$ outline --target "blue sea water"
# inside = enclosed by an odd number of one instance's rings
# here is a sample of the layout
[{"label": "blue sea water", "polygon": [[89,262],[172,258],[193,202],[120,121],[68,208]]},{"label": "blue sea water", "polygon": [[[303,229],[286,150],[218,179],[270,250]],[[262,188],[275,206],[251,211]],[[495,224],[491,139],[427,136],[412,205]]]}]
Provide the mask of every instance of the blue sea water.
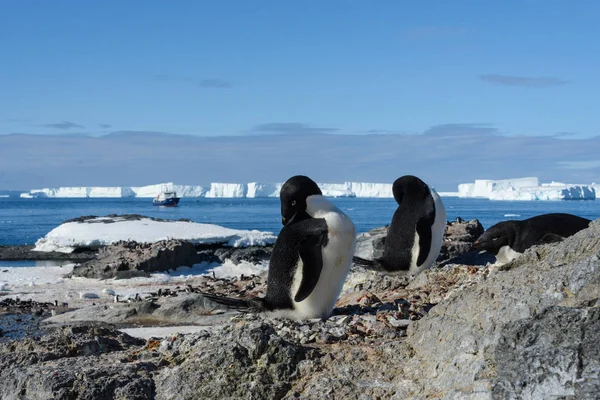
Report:
[{"label": "blue sea water", "polygon": [[[112,214],[138,214],[167,219],[189,219],[196,222],[215,224],[236,229],[253,229],[277,233],[281,230],[279,198],[243,199],[227,199],[183,198],[177,208],[152,207],[151,199],[131,198],[106,199],[96,198],[72,199],[26,199],[10,197],[0,199],[0,245],[15,245],[32,244],[51,230],[66,220],[87,215],[102,216]],[[449,221],[460,217],[467,220],[477,218],[487,228],[500,221],[511,219],[523,219],[544,213],[559,212],[569,213],[592,219],[600,218],[600,201],[492,201],[484,199],[464,199],[453,197],[443,197]],[[330,200],[353,219],[358,232],[364,232],[370,229],[388,224],[397,206],[394,199],[342,198],[334,198]]]}]

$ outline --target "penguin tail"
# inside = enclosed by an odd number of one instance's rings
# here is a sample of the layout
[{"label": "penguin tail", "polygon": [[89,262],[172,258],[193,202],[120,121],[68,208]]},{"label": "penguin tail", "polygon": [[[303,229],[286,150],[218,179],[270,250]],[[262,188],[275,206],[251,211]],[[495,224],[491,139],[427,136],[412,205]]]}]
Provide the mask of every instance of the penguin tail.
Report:
[{"label": "penguin tail", "polygon": [[236,310],[241,312],[250,313],[262,312],[267,310],[266,305],[264,299],[260,298],[239,298],[227,297],[222,295],[203,293],[200,294],[205,298],[215,303],[225,306],[229,309]]},{"label": "penguin tail", "polygon": [[366,269],[381,272],[385,272],[388,271],[384,268],[382,263],[378,260],[368,260],[360,257],[354,256],[353,256],[352,260],[355,265]]}]

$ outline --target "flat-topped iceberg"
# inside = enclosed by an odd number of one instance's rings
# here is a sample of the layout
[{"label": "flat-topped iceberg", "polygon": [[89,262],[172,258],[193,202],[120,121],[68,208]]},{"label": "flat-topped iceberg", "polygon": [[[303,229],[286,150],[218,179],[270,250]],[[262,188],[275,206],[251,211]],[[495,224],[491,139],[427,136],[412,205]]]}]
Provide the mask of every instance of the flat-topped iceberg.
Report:
[{"label": "flat-topped iceberg", "polygon": [[534,177],[527,177],[521,178],[501,180],[488,180],[484,179],[476,180],[472,183],[458,184],[458,196],[464,198],[485,198],[493,200],[596,200],[597,184],[567,184],[558,182],[544,183],[540,184],[538,178]]},{"label": "flat-topped iceberg", "polygon": [[239,230],[231,229],[216,225],[182,221],[161,220],[139,216],[118,216],[116,217],[92,217],[77,221],[66,222],[55,228],[36,242],[34,250],[39,251],[53,251],[69,253],[78,248],[103,246],[123,240],[131,240],[143,243],[153,243],[161,240],[174,239],[188,240],[194,243],[211,244],[219,243],[233,247],[264,246],[275,242],[276,236],[270,232]]},{"label": "flat-topped iceberg", "polygon": [[[109,197],[113,198],[130,197],[151,198],[155,197],[162,191],[175,191],[179,197],[233,198],[254,198],[279,197],[279,193],[283,183],[267,183],[252,182],[248,183],[211,183],[207,185],[180,185],[172,183],[163,183],[138,187],[70,187],[35,189],[21,194],[22,198],[96,198]],[[330,197],[392,198],[392,183],[376,183],[346,182],[344,183],[320,183],[319,185],[325,196]]]}]

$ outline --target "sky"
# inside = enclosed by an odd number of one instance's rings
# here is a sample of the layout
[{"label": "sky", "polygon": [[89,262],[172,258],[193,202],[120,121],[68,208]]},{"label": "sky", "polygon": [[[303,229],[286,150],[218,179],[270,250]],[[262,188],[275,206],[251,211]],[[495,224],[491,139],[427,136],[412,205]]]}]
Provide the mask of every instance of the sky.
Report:
[{"label": "sky", "polygon": [[[279,180],[303,170],[332,181],[390,181],[410,171],[443,187],[480,178],[509,178],[528,176],[567,181],[600,181],[600,157],[596,148],[600,118],[597,107],[600,90],[600,4],[596,1],[533,0],[479,1],[232,1],[34,1],[0,0],[0,189],[29,189],[37,185],[134,185],[153,182],[164,173],[141,167],[148,160],[173,153],[172,161],[188,165],[206,149],[195,147],[195,157],[181,158],[201,142],[220,167],[195,164],[196,176],[190,171],[173,172],[168,180],[186,184],[216,181]],[[114,148],[94,149],[94,158],[81,160],[89,144],[101,142],[130,149],[120,152],[125,165],[116,176],[106,160],[113,159]],[[90,166],[86,177],[76,170],[82,161]],[[247,154],[263,155],[248,164]],[[547,164],[535,165],[522,159],[534,159]],[[232,143],[243,148],[238,152],[229,149]],[[157,140],[165,134],[180,136]]]}]

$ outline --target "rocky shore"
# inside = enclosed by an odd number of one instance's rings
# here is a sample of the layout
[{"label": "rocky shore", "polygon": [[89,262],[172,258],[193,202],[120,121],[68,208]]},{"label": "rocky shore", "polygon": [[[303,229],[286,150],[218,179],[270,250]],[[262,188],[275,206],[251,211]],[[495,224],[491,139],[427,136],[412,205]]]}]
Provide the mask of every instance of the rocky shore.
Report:
[{"label": "rocky shore", "polygon": [[[193,285],[182,285],[138,299],[93,305],[75,310],[54,310],[38,336],[0,343],[0,399],[98,399],[195,399],[199,398],[268,399],[418,399],[563,398],[594,399],[600,391],[600,311],[600,219],[587,229],[557,244],[532,247],[520,258],[500,268],[492,267],[485,256],[467,252],[478,231],[478,221],[451,222],[437,268],[424,272],[408,283],[405,279],[352,268],[332,316],[326,320],[293,321],[232,312],[203,298],[201,292],[243,295],[264,293],[266,275],[226,279],[204,276]],[[361,256],[376,256],[385,238],[385,227],[358,237]],[[139,338],[145,326],[194,326],[195,333],[177,333],[177,327],[161,337]]]}]

